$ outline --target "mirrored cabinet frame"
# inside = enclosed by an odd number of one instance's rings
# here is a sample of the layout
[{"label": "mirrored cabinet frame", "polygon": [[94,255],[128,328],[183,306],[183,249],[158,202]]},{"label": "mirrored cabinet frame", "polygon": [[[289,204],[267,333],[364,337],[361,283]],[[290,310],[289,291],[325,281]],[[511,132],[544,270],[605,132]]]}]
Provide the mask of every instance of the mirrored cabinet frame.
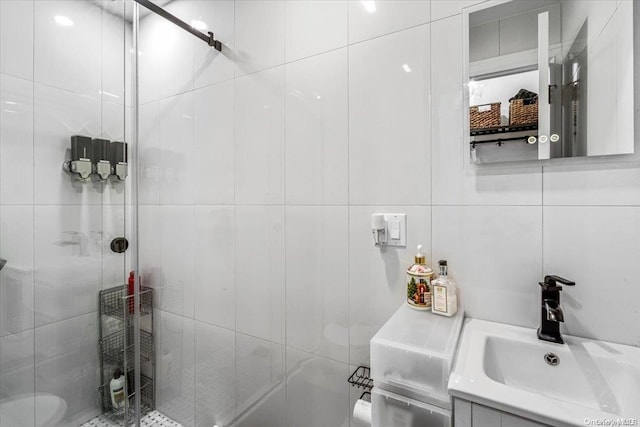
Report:
[{"label": "mirrored cabinet frame", "polygon": [[[632,69],[627,71],[631,74],[632,87],[626,92],[630,98],[625,100],[627,107],[622,114],[615,113],[614,118],[623,117],[626,123],[621,141],[615,135],[605,139],[598,135],[592,136],[591,149],[566,153],[567,149],[558,150],[565,132],[570,132],[569,137],[580,133],[574,130],[562,128],[563,118],[558,111],[549,108],[549,96],[555,103],[562,103],[561,89],[564,72],[561,65],[556,67],[556,81],[545,72],[554,73],[554,67],[540,67],[544,60],[543,56],[559,58],[577,45],[580,38],[576,36],[573,45],[562,40],[558,44],[557,33],[552,33],[553,42],[549,40],[549,17],[547,13],[539,13],[537,43],[549,47],[550,56],[546,50],[532,49],[519,55],[506,55],[501,61],[514,59],[513,64],[507,64],[504,73],[486,72],[492,68],[485,65],[493,61],[477,61],[472,65],[470,61],[470,23],[474,13],[498,6],[510,7],[514,1],[523,4],[522,0],[490,0],[463,9],[462,17],[463,65],[463,140],[464,164],[473,169],[485,169],[494,166],[528,166],[538,164],[593,164],[623,161],[640,161],[640,130],[636,127],[640,120],[640,82],[638,77],[640,68],[640,4],[632,4],[631,24],[633,57],[630,61]],[[470,76],[474,72],[478,80],[534,71],[538,71],[537,98],[539,113],[538,122],[531,126],[510,126],[503,113],[499,129],[492,129],[487,132],[477,131],[478,115],[474,116],[474,131],[471,135],[471,86]],[[594,143],[601,140],[614,141],[614,149],[594,147]],[[479,107],[496,118],[489,110],[496,106],[486,104]],[[595,120],[590,120],[595,131],[601,126]],[[580,120],[586,130],[585,120]],[[515,87],[513,95],[518,91],[519,87]],[[548,90],[538,89],[549,86]],[[495,121],[490,124],[495,127]]]}]

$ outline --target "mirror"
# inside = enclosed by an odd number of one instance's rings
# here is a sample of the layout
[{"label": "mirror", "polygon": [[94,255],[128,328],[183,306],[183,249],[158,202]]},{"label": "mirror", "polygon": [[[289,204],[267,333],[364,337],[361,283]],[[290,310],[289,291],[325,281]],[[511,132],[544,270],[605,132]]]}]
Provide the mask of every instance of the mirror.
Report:
[{"label": "mirror", "polygon": [[633,68],[634,8],[633,0],[514,0],[510,1],[490,1],[464,11],[465,41],[465,80],[468,84],[467,137],[471,162],[480,163],[626,154],[634,152],[634,72]]}]

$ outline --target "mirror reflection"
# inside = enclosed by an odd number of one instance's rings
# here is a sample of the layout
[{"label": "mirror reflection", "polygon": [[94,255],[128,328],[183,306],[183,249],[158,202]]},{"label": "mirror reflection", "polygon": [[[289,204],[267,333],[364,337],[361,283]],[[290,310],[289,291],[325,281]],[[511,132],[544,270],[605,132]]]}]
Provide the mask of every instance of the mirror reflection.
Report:
[{"label": "mirror reflection", "polygon": [[633,153],[634,142],[633,127],[634,110],[633,87],[633,1],[557,0],[514,0],[505,2],[489,2],[490,6],[468,12],[468,46],[469,140],[471,162],[480,163]]}]

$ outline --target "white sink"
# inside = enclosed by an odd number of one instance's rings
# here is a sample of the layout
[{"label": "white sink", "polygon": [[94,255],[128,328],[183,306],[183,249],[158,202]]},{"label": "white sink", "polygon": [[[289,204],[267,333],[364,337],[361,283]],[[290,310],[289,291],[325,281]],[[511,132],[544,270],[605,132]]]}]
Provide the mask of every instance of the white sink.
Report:
[{"label": "white sink", "polygon": [[[640,420],[640,348],[568,336],[564,336],[565,344],[556,344],[537,340],[536,330],[473,319],[468,319],[464,326],[456,363],[448,384],[451,395],[555,426],[585,426],[585,419],[605,419],[634,418]],[[560,361],[556,366],[549,364],[545,358],[546,353],[553,353]]]}]

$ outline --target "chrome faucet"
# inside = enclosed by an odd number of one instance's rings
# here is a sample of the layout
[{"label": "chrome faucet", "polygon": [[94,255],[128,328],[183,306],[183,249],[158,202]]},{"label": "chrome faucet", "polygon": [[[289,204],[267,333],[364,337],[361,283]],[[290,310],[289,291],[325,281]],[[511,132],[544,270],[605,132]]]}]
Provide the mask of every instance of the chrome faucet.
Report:
[{"label": "chrome faucet", "polygon": [[562,309],[560,306],[560,292],[563,288],[557,283],[561,283],[567,286],[574,286],[575,282],[563,278],[558,276],[550,275],[552,276],[545,276],[544,281],[539,283],[541,287],[541,324],[537,331],[537,337],[541,340],[562,344],[564,343],[559,328],[560,322],[564,322],[564,317]]}]

